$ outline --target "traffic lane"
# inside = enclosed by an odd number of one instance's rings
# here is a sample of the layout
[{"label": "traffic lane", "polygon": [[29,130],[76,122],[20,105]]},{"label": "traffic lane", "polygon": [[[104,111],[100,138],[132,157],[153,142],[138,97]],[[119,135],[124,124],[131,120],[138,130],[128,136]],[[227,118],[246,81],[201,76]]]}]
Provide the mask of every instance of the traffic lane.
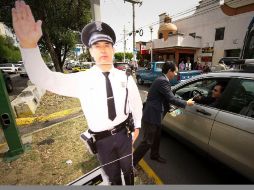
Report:
[{"label": "traffic lane", "polygon": [[9,93],[9,97],[10,101],[14,100],[27,86],[27,81],[30,79],[27,77],[22,77],[18,74],[11,74],[10,76],[12,81],[13,87],[13,91]]},{"label": "traffic lane", "polygon": [[[167,160],[166,164],[159,163],[150,159],[150,151],[146,154],[144,158],[145,162],[149,165],[164,184],[252,184],[254,183],[243,176],[224,165],[218,162],[213,159],[208,155],[198,152],[182,143],[182,140],[176,139],[171,133],[170,135],[164,131],[162,131],[161,139],[160,152],[161,156]],[[141,133],[137,141],[138,143],[142,138],[142,129]],[[137,145],[135,142],[135,148]]]}]

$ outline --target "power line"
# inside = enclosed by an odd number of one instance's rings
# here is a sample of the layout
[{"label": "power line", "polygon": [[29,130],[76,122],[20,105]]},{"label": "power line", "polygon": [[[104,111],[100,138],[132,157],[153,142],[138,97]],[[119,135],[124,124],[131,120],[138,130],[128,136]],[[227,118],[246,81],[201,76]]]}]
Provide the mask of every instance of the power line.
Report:
[{"label": "power line", "polygon": [[[219,4],[213,5],[215,6],[210,6],[211,5],[215,4],[215,3],[220,1],[218,0],[212,0],[207,2],[203,3],[205,4],[201,4],[202,6],[202,8],[200,8],[196,9],[196,6],[192,8],[186,9],[188,10],[183,11],[171,16],[172,19],[188,14],[196,10],[196,12],[191,16],[186,17],[186,18],[179,19],[176,21],[183,20],[184,20],[192,18],[196,16],[198,16],[209,13],[210,12],[215,10],[221,6]],[[156,21],[149,24],[148,24],[138,28],[137,30],[145,29],[146,28],[150,26],[154,26],[165,22],[163,21]],[[247,0],[237,0],[239,1],[233,0],[231,0],[227,2],[227,5],[234,5],[238,3]],[[208,8],[204,9],[205,6],[209,6]],[[116,43],[122,40],[123,39],[121,39],[116,42]]]}]

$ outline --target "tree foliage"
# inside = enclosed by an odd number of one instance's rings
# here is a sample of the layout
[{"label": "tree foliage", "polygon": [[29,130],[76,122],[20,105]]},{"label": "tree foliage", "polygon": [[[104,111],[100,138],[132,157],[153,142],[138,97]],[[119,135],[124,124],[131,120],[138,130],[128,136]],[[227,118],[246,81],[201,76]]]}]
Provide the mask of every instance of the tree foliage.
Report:
[{"label": "tree foliage", "polygon": [[[115,61],[124,61],[124,53],[122,52],[119,52],[115,53],[114,58],[115,56]],[[128,52],[126,53],[125,54],[125,59],[131,60],[133,58],[133,54]]]},{"label": "tree foliage", "polygon": [[[80,42],[80,36],[79,32],[91,19],[90,4],[90,0],[36,0],[26,0],[26,3],[30,5],[35,18],[35,20],[42,20],[42,25],[43,35],[39,43],[39,46],[43,54],[47,54],[49,53],[57,71],[62,71],[62,67],[69,51],[73,49],[75,44]],[[11,18],[11,8],[13,7],[15,0],[0,0],[0,21],[5,23],[8,27],[12,27]]]},{"label": "tree foliage", "polygon": [[12,38],[8,37],[5,37],[0,35],[0,63],[7,62],[17,62],[21,60],[21,55],[19,50],[15,45],[14,47],[14,42]]}]

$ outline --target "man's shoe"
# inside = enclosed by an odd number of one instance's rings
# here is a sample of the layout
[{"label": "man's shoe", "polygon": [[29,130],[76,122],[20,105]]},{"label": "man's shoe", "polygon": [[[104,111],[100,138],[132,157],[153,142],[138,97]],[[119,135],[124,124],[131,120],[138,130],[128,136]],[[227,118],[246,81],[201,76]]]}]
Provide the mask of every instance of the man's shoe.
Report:
[{"label": "man's shoe", "polygon": [[153,160],[154,160],[161,163],[166,163],[167,162],[166,159],[163,158],[159,156],[157,157],[150,157],[152,161]]}]

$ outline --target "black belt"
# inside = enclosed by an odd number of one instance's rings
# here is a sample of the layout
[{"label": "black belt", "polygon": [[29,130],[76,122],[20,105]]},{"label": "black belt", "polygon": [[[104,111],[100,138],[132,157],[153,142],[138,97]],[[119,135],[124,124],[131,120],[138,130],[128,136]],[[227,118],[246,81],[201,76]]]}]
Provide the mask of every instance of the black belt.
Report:
[{"label": "black belt", "polygon": [[94,132],[89,129],[88,132],[92,134],[92,136],[93,134],[96,140],[97,141],[109,136],[112,136],[116,134],[121,131],[121,130],[125,128],[126,130],[126,125],[127,127],[129,123],[128,121],[128,117],[125,121],[119,124],[112,129],[111,130],[107,130],[99,132]]}]

